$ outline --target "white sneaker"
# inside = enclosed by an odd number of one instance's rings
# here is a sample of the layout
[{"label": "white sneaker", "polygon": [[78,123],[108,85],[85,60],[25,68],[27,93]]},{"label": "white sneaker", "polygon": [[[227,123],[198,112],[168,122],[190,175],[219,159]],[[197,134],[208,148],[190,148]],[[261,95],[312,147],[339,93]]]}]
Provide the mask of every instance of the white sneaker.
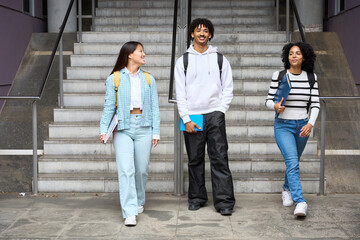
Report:
[{"label": "white sneaker", "polygon": [[138,208],[138,212],[139,214],[144,212],[144,206],[139,206]]},{"label": "white sneaker", "polygon": [[288,207],[292,206],[293,205],[293,201],[292,196],[290,192],[291,191],[284,191],[286,190],[282,191],[282,194],[283,206]]},{"label": "white sneaker", "polygon": [[127,226],[136,226],[136,216],[131,216],[127,218],[126,218],[124,223],[126,227]]},{"label": "white sneaker", "polygon": [[301,202],[297,204],[295,209],[294,214],[296,216],[300,216],[304,217],[306,216],[307,208],[307,203],[305,202]]}]

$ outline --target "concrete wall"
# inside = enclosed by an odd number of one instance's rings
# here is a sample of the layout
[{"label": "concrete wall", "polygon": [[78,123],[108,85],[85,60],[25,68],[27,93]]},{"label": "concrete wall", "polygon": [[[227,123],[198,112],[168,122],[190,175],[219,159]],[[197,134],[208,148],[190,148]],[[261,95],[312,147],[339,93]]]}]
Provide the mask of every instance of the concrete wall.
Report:
[{"label": "concrete wall", "polygon": [[359,93],[360,91],[360,70],[359,66],[360,60],[360,33],[359,29],[360,21],[360,1],[356,0],[345,0],[345,10],[337,15],[334,15],[334,11],[335,7],[333,1],[328,1],[328,15],[324,22],[324,31],[331,32],[336,32],[340,39],[342,45],[354,79],[357,86]]},{"label": "concrete wall", "polygon": [[[0,70],[1,74],[0,83],[0,95],[7,95],[9,91],[28,44],[33,32],[46,32],[47,26],[46,21],[42,19],[42,0],[35,0],[35,17],[23,12],[23,1],[5,0],[0,0],[0,35],[1,33],[0,42]],[[0,113],[2,108],[3,102],[0,100]]]}]

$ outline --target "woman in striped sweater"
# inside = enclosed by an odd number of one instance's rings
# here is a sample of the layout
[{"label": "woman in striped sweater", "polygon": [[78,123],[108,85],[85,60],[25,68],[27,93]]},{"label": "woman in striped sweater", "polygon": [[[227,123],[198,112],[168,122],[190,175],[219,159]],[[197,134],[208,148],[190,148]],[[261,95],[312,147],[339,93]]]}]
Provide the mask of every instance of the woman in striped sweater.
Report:
[{"label": "woman in striped sweater", "polygon": [[[318,115],[320,107],[318,85],[316,76],[313,72],[316,56],[311,45],[304,43],[288,43],[283,47],[282,56],[282,60],[289,77],[292,87],[284,105],[282,98],[280,102],[274,102],[274,97],[279,85],[279,71],[273,72],[272,80],[267,98],[265,104],[269,109],[275,109],[276,113],[274,128],[276,142],[284,158],[286,167],[285,182],[283,186],[282,198],[284,206],[292,206],[295,202],[295,206],[294,216],[306,216],[307,207],[307,203],[304,198],[300,181],[299,164],[300,158]],[[307,117],[310,110],[310,118]]]}]

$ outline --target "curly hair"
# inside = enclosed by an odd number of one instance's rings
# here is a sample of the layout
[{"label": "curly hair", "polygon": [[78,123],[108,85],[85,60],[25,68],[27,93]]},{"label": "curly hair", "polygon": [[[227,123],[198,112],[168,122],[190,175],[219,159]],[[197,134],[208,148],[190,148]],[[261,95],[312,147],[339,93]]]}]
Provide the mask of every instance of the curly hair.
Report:
[{"label": "curly hair", "polygon": [[284,46],[282,50],[282,61],[284,64],[285,69],[289,69],[290,68],[289,55],[290,49],[294,46],[295,46],[299,47],[304,59],[302,63],[301,69],[307,72],[314,72],[314,66],[316,58],[316,55],[311,45],[306,43],[300,42],[296,42],[298,43],[289,43]]},{"label": "curly hair", "polygon": [[197,18],[192,21],[189,27],[189,31],[188,34],[190,39],[193,40],[193,37],[191,35],[195,30],[198,26],[203,26],[209,29],[209,33],[211,34],[211,38],[210,36],[209,41],[214,37],[214,27],[211,21],[205,18]]}]

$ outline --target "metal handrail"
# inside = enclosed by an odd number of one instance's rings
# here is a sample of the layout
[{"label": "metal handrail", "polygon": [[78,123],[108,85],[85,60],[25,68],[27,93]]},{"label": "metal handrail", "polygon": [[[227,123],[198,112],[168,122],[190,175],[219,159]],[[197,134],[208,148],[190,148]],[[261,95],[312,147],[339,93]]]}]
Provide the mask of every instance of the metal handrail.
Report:
[{"label": "metal handrail", "polygon": [[70,13],[72,7],[75,0],[71,0],[64,18],[62,25],[61,25],[57,39],[53,48],[51,56],[47,66],[46,74],[45,75],[40,89],[37,96],[0,96],[0,99],[9,100],[33,100],[32,107],[32,115],[33,145],[33,174],[32,189],[34,194],[38,194],[38,176],[37,178],[38,170],[37,145],[37,106],[36,104],[38,100],[41,100],[42,95],[44,91],[46,83],[47,83],[54,60],[55,59],[56,51],[62,38],[63,33]]},{"label": "metal handrail", "polygon": [[322,104],[321,107],[321,142],[320,146],[321,150],[320,165],[320,178],[319,195],[324,195],[325,193],[325,130],[326,108],[326,104],[325,100],[333,100],[335,99],[340,100],[347,99],[345,100],[356,99],[360,99],[360,97],[358,96],[326,96],[324,97],[319,97]]},{"label": "metal handrail", "polygon": [[304,27],[301,22],[298,12],[296,5],[294,0],[291,0],[291,4],[295,15],[298,26],[300,33],[302,41],[302,42],[306,43],[306,41],[305,34],[303,29]]},{"label": "metal handrail", "polygon": [[173,98],[173,91],[174,73],[175,62],[176,46],[176,36],[177,20],[177,16],[178,0],[174,0],[174,8],[173,25],[172,44],[171,62],[170,75],[169,91],[168,100],[169,103],[176,103],[176,99]]},{"label": "metal handrail", "polygon": [[70,0],[72,1],[70,2],[65,16],[62,24],[55,44],[52,51],[51,57],[48,64],[46,73],[44,77],[42,86],[40,89],[38,96],[41,98],[42,95],[47,81],[50,73],[51,68],[55,58],[56,51],[59,45],[60,40],[62,37],[70,12],[74,2],[74,0]]},{"label": "metal handrail", "polygon": [[[290,27],[290,1],[291,1],[291,4],[298,26],[302,41],[302,42],[306,43],[305,33],[304,29],[305,27],[304,26],[301,22],[298,12],[297,7],[294,0],[291,0],[286,0],[286,38],[287,42],[290,42],[290,35],[289,31]],[[279,0],[277,0],[275,1],[276,11],[276,30],[279,31]]]},{"label": "metal handrail", "polygon": [[[178,0],[174,0],[174,8],[173,25],[172,46],[171,60],[170,75],[169,91],[168,100],[169,103],[176,103],[176,99],[173,97],[174,79],[175,58],[176,50],[176,36],[177,20],[177,16]],[[188,33],[191,20],[191,6],[192,0],[188,0],[188,4],[187,31]],[[187,47],[189,47],[191,40],[188,34],[187,36]]]}]

